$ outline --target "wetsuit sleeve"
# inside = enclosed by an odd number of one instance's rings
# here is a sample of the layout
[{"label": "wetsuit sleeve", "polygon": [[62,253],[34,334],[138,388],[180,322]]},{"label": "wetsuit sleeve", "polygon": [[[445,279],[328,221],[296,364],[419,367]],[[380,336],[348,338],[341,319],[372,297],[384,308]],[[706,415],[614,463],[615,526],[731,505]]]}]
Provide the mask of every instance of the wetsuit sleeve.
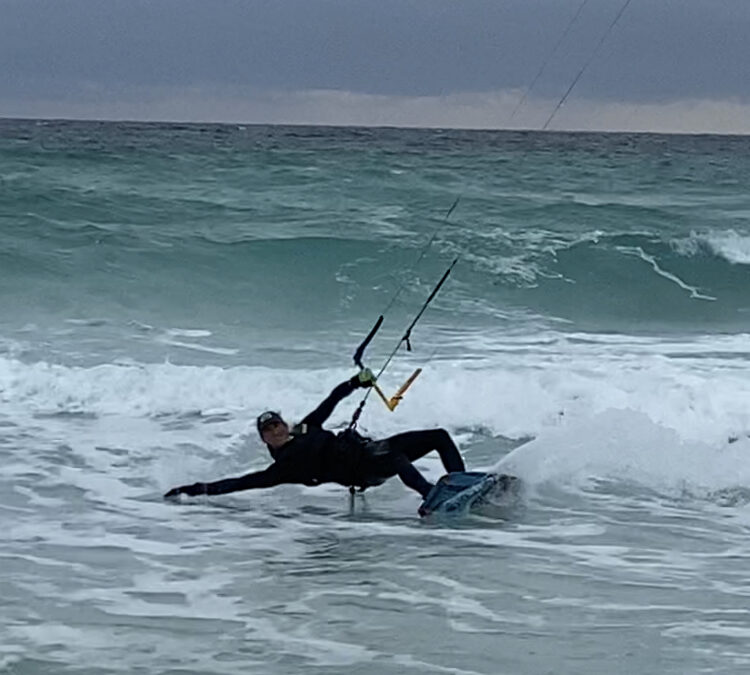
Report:
[{"label": "wetsuit sleeve", "polygon": [[204,494],[211,495],[217,495],[250,489],[267,488],[288,482],[282,472],[278,470],[278,465],[274,463],[264,470],[250,473],[240,477],[224,479],[204,484],[205,487]]},{"label": "wetsuit sleeve", "polygon": [[302,467],[287,463],[281,464],[275,463],[261,471],[254,472],[235,478],[229,478],[207,483],[200,482],[172,489],[164,497],[171,498],[183,493],[190,496],[207,495],[217,495],[250,489],[266,488],[285,483],[304,483],[307,478]]},{"label": "wetsuit sleeve", "polygon": [[351,394],[358,385],[357,375],[343,382],[335,387],[326,399],[313,411],[306,416],[300,423],[315,427],[321,427],[331,414],[339,402],[344,398]]}]

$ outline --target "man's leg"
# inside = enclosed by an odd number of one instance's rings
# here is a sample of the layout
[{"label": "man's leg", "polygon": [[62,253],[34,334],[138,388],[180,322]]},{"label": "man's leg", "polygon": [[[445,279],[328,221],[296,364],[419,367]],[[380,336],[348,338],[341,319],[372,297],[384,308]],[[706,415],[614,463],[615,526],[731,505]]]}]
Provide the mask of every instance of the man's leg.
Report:
[{"label": "man's leg", "polygon": [[388,446],[391,451],[405,455],[409,462],[414,462],[433,450],[437,450],[447,473],[465,471],[465,466],[462,458],[455,444],[448,433],[443,429],[430,430],[412,431],[398,434],[386,439]]},{"label": "man's leg", "polygon": [[394,455],[394,464],[400,479],[406,486],[418,492],[424,499],[434,485],[426,480],[422,474],[420,473],[403,453],[398,453]]},{"label": "man's leg", "polygon": [[371,441],[364,446],[364,451],[359,468],[364,484],[376,485],[381,483],[387,478],[398,475],[402,482],[408,487],[416,491],[424,498],[429,492],[433,486],[416,468],[405,453],[397,449],[392,448],[387,439],[378,441]]}]

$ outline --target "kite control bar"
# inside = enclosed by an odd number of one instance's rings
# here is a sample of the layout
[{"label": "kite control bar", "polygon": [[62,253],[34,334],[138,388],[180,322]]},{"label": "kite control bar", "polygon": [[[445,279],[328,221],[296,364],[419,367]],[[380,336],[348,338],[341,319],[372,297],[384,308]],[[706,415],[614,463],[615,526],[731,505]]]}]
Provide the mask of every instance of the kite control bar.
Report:
[{"label": "kite control bar", "polygon": [[[377,383],[373,383],[373,388],[389,410],[393,412],[407,390],[421,372],[422,368],[417,368],[414,372],[396,392],[392,397],[387,397]],[[381,315],[367,336],[359,346],[356,351],[353,358],[355,363],[362,371],[365,367],[362,359],[365,350],[376,334],[383,322],[384,317]],[[384,368],[378,373],[382,374]]]}]

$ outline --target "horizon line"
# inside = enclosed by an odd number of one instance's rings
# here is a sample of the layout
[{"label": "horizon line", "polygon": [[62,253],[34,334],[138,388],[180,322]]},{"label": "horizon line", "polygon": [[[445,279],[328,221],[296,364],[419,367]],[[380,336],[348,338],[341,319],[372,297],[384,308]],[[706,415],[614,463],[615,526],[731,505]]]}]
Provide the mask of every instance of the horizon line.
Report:
[{"label": "horizon line", "polygon": [[65,123],[128,124],[139,124],[200,126],[204,125],[242,127],[272,127],[352,129],[465,132],[488,133],[508,133],[554,135],[587,135],[658,136],[743,138],[750,137],[750,132],[706,131],[663,131],[612,129],[547,129],[528,127],[487,127],[398,124],[327,123],[315,122],[269,122],[221,120],[142,119],[123,117],[30,116],[7,116],[0,114],[0,122],[42,122]]}]

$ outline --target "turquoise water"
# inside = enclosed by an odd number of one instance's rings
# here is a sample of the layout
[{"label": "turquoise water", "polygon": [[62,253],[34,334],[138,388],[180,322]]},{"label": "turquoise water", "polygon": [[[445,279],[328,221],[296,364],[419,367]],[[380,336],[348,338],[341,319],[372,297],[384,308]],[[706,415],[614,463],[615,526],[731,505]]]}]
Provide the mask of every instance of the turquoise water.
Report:
[{"label": "turquoise water", "polygon": [[[3,530],[0,668],[12,672],[306,672],[596,673],[606,666],[622,673],[741,672],[750,660],[746,570],[748,548],[750,295],[750,138],[726,137],[71,122],[0,121],[0,459],[0,526]],[[460,261],[412,334],[413,352],[399,351],[381,382],[393,391],[416,366],[425,370],[394,414],[372,400],[361,421],[374,436],[441,424],[457,436],[470,469],[498,467],[519,474],[527,487],[521,503],[457,521],[424,524],[416,518],[417,499],[394,481],[352,506],[343,488],[281,488],[179,505],[163,504],[159,495],[172,485],[260,469],[268,460],[253,431],[254,415],[271,406],[293,419],[307,413],[339,381],[351,375],[353,350],[387,306],[386,322],[365,356],[373,368],[382,363],[454,257]],[[345,424],[358,401],[342,403],[331,424]],[[436,459],[420,464],[434,478],[440,474]]]}]

